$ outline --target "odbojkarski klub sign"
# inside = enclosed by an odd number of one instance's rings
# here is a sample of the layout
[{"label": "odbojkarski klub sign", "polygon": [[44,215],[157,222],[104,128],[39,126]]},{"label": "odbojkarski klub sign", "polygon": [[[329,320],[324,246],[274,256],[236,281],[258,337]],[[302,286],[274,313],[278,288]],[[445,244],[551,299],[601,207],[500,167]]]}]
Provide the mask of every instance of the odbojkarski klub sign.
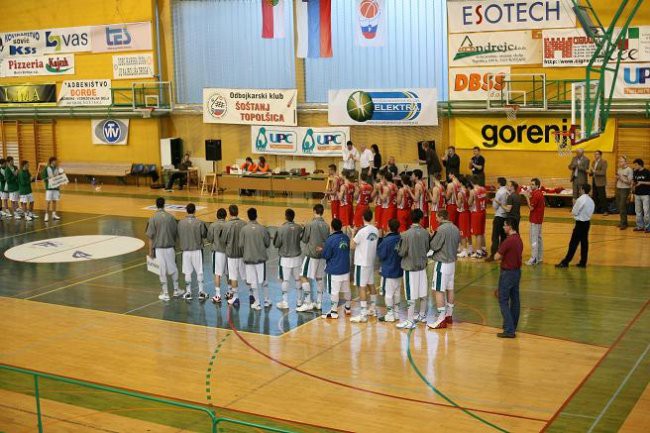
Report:
[{"label": "odbojkarski klub sign", "polygon": [[203,123],[246,124],[255,125],[253,124],[297,126],[297,89],[239,89],[205,88],[203,92]]},{"label": "odbojkarski klub sign", "polygon": [[0,85],[0,105],[8,105],[35,104],[54,105],[56,102],[56,84],[30,84]]}]

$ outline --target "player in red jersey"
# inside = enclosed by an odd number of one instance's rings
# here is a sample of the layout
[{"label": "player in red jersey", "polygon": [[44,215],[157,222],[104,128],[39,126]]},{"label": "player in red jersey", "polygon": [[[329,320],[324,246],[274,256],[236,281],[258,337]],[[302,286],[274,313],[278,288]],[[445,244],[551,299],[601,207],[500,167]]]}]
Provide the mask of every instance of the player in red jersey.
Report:
[{"label": "player in red jersey", "polygon": [[460,184],[457,177],[451,172],[449,175],[450,180],[447,185],[446,196],[446,202],[447,200],[446,208],[448,212],[449,217],[449,221],[458,226],[457,202],[457,198],[460,188]]},{"label": "player in red jersey", "polygon": [[479,180],[478,176],[473,176],[471,179],[471,185],[469,201],[471,226],[471,232],[477,250],[470,256],[474,258],[483,258],[487,257],[485,238],[486,212],[487,189],[479,184]]},{"label": "player in red jersey", "polygon": [[410,217],[413,204],[411,186],[411,182],[408,176],[404,174],[401,177],[401,183],[402,185],[398,191],[397,196],[397,218],[400,223],[400,233],[406,231],[411,225],[411,217]]},{"label": "player in red jersey", "polygon": [[339,210],[341,201],[338,193],[344,181],[342,177],[338,175],[337,170],[337,166],[333,164],[328,166],[329,172],[327,187],[325,192],[325,196],[330,202],[331,209],[332,219],[339,218],[340,220]]},{"label": "player in red jersey", "polygon": [[430,226],[431,231],[436,231],[439,224],[436,217],[438,210],[445,209],[446,198],[445,189],[438,178],[433,178],[433,182],[432,187],[429,191],[430,201],[431,203],[430,208],[431,212],[430,217]]},{"label": "player in red jersey", "polygon": [[350,234],[351,230],[350,228],[353,223],[353,204],[355,187],[351,177],[346,177],[339,191],[340,206],[339,211],[339,215],[344,231]]},{"label": "player in red jersey", "polygon": [[384,176],[384,186],[382,194],[382,219],[381,224],[384,231],[388,231],[388,222],[392,219],[397,218],[397,203],[398,187],[393,181],[393,176],[391,172],[386,172]]},{"label": "player in red jersey", "polygon": [[356,189],[355,194],[357,201],[353,220],[355,229],[361,229],[364,225],[363,215],[369,208],[373,190],[373,186],[369,183],[370,179],[369,175],[361,175],[361,179],[359,184]]},{"label": "player in red jersey", "polygon": [[384,175],[384,171],[380,170],[377,174],[376,182],[373,189],[372,198],[374,202],[375,206],[375,210],[374,214],[375,224],[379,232],[379,236],[383,238],[383,233],[385,229],[382,228],[383,215],[382,200],[382,192],[385,185]]},{"label": "player in red jersey", "polygon": [[412,175],[413,187],[413,191],[414,209],[420,209],[424,215],[420,222],[421,226],[426,229],[429,225],[428,206],[428,194],[426,184],[423,179],[423,174],[422,170],[417,169],[414,170]]},{"label": "player in red jersey", "polygon": [[463,177],[460,181],[460,186],[458,191],[456,205],[457,203],[458,226],[461,237],[461,249],[457,256],[460,258],[465,258],[470,256],[472,252],[470,219],[469,200],[469,191],[466,180]]}]

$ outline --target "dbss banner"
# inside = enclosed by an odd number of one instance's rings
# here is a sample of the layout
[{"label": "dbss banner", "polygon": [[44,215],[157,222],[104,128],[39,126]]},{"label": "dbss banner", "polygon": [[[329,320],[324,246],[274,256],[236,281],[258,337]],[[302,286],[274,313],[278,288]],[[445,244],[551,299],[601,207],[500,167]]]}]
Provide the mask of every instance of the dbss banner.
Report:
[{"label": "dbss banner", "polygon": [[303,127],[285,127],[264,125],[264,126],[251,126],[251,149],[253,153],[315,157],[340,157],[342,153],[342,148],[350,138],[350,127],[323,127],[319,128]]},{"label": "dbss banner", "polygon": [[434,126],[438,125],[437,112],[437,90],[432,88],[420,88],[418,89],[384,89],[366,90],[352,89],[332,90],[328,91],[328,122],[332,125],[379,125],[402,126]]},{"label": "dbss banner", "polygon": [[214,88],[203,88],[203,122],[206,123],[278,125],[293,126],[297,125],[297,89],[236,89]]}]

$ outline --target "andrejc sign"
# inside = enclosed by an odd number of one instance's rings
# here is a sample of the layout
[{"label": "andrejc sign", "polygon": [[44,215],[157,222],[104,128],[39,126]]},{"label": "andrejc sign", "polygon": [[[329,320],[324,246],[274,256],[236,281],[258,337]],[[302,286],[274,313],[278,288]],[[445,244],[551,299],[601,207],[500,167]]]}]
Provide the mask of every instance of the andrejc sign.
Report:
[{"label": "andrejc sign", "polygon": [[17,84],[15,85],[0,85],[0,105],[8,105],[39,104],[56,105],[56,84]]}]

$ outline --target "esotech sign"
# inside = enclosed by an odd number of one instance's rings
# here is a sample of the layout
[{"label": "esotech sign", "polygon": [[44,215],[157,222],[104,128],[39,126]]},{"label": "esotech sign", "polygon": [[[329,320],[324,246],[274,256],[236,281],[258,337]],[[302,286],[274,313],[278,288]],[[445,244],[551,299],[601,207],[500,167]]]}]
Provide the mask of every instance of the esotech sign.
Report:
[{"label": "esotech sign", "polygon": [[501,1],[497,0],[485,1],[470,1],[447,2],[448,14],[448,26],[450,33],[460,33],[486,31],[539,29],[552,28],[568,28],[575,27],[576,21],[571,0],[533,0]]}]

